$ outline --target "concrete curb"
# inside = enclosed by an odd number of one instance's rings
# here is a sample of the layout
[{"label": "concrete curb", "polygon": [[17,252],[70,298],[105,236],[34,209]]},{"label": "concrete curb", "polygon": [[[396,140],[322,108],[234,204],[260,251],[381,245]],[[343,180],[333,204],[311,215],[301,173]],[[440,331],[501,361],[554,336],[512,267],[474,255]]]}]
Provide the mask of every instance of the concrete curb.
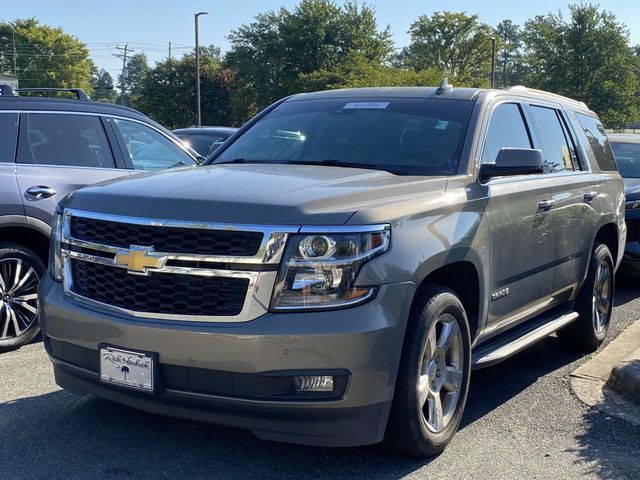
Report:
[{"label": "concrete curb", "polygon": [[576,396],[585,404],[595,409],[638,425],[640,425],[640,401],[631,401],[632,397],[637,399],[640,392],[640,330],[640,319],[631,325],[606,347],[574,371],[570,376],[570,385]]},{"label": "concrete curb", "polygon": [[630,400],[640,403],[640,348],[638,348],[622,362],[615,366],[612,370],[606,385],[616,390]]}]

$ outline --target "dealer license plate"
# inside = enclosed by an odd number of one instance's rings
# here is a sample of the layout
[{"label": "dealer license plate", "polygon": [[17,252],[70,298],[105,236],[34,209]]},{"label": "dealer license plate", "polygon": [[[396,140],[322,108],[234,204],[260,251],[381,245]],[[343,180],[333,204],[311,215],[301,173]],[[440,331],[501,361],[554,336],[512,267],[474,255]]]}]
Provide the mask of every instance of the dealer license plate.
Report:
[{"label": "dealer license plate", "polygon": [[105,346],[100,348],[100,380],[105,383],[115,384],[145,391],[154,391],[154,357],[147,354]]}]

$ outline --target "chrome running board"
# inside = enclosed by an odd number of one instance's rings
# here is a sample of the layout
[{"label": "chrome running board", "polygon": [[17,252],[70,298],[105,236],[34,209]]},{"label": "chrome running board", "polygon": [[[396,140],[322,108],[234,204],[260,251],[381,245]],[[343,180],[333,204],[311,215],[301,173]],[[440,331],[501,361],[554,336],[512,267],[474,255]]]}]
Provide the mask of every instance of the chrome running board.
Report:
[{"label": "chrome running board", "polygon": [[580,315],[576,312],[572,311],[556,317],[544,316],[508,331],[476,347],[472,353],[472,369],[478,369],[488,367],[500,362],[510,357],[541,340],[558,330],[576,320]]}]

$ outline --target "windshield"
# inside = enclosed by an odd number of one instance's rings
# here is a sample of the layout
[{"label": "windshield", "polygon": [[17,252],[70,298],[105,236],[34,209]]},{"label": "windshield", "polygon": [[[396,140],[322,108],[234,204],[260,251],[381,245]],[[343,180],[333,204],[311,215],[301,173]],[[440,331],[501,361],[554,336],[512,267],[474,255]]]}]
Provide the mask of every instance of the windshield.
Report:
[{"label": "windshield", "polygon": [[468,124],[474,102],[469,100],[406,98],[371,99],[353,98],[286,101],[264,116],[216,158],[215,163],[233,162],[322,164],[388,170],[396,173],[416,175],[451,175],[457,173]]},{"label": "windshield", "polygon": [[624,178],[640,178],[640,143],[625,143],[612,141],[611,143],[620,175]]}]

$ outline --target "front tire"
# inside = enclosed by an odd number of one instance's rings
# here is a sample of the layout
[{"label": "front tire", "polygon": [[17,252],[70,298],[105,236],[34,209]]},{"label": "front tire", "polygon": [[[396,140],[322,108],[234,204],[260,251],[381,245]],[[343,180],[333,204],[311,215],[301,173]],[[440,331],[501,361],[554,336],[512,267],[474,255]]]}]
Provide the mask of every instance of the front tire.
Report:
[{"label": "front tire", "polygon": [[406,335],[393,403],[385,436],[385,443],[402,454],[419,458],[430,457],[441,453],[451,440],[460,423],[467,397],[470,375],[470,334],[466,314],[460,301],[452,290],[428,284],[417,293],[422,300],[412,311]]},{"label": "front tire", "polygon": [[16,244],[0,243],[0,352],[11,350],[29,343],[39,332],[37,290],[40,281],[45,273],[45,267],[42,261],[34,252],[27,248]]},{"label": "front tire", "polygon": [[563,329],[557,332],[558,337],[567,345],[590,351],[597,349],[603,342],[608,332],[614,301],[615,286],[614,263],[612,256],[607,246],[603,244],[595,244],[589,266],[587,277],[579,293],[575,303],[576,310],[579,314],[579,318],[574,322]]}]

